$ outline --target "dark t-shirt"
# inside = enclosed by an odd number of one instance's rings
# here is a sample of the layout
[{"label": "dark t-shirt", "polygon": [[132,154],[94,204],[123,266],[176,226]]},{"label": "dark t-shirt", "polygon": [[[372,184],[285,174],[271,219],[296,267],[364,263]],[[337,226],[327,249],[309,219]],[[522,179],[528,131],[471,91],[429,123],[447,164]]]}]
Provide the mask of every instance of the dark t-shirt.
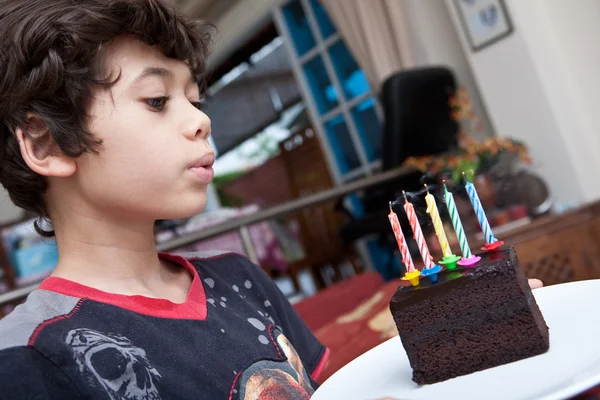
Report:
[{"label": "dark t-shirt", "polygon": [[0,399],[147,399],[308,399],[317,386],[314,380],[323,368],[327,358],[327,351],[316,339],[269,277],[260,269],[243,257],[232,254],[185,257],[161,254],[162,258],[177,262],[189,271],[193,279],[186,303],[178,304],[162,299],[111,294],[59,278],[50,277],[17,308],[0,322]]}]

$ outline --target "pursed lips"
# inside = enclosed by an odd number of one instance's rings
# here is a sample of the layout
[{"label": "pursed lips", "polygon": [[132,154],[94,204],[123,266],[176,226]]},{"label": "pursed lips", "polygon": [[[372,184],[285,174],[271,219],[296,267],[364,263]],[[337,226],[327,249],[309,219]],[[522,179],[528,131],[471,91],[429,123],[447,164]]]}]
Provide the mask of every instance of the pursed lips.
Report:
[{"label": "pursed lips", "polygon": [[195,174],[195,175],[202,183],[208,184],[213,180],[214,174],[213,165],[215,161],[214,153],[208,153],[203,156],[191,164],[188,169]]}]

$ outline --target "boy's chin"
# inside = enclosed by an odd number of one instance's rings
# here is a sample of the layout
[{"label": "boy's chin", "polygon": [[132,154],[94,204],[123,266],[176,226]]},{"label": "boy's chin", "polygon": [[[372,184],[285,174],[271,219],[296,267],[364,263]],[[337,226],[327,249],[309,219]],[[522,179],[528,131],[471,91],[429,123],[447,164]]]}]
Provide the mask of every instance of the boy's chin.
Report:
[{"label": "boy's chin", "polygon": [[173,207],[168,210],[163,210],[161,211],[168,211],[156,219],[182,219],[191,217],[200,213],[205,209],[207,202],[206,196],[201,196],[194,201],[190,201],[185,203],[180,203]]}]

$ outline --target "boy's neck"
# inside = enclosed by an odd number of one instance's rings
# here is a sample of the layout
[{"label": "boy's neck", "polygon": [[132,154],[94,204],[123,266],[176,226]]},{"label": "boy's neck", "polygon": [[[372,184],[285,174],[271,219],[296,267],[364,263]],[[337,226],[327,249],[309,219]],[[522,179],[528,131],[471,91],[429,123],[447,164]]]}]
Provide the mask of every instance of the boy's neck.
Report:
[{"label": "boy's neck", "polygon": [[111,223],[90,218],[72,218],[67,224],[61,223],[56,226],[56,238],[60,253],[59,262],[52,275],[66,279],[110,293],[129,295],[140,295],[157,298],[165,298],[177,303],[184,302],[191,283],[190,274],[183,268],[164,261],[159,258],[156,250],[152,223],[142,224]]}]

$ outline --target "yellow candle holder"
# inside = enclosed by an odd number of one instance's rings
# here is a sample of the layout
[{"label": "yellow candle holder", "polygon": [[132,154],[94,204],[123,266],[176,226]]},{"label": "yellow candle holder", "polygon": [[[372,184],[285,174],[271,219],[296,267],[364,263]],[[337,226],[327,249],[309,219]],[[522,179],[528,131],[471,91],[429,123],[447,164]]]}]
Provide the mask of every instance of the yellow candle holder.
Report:
[{"label": "yellow candle holder", "polygon": [[419,280],[420,272],[417,268],[415,270],[411,272],[407,272],[401,279],[406,281],[407,280],[414,286],[418,286],[419,284]]}]

